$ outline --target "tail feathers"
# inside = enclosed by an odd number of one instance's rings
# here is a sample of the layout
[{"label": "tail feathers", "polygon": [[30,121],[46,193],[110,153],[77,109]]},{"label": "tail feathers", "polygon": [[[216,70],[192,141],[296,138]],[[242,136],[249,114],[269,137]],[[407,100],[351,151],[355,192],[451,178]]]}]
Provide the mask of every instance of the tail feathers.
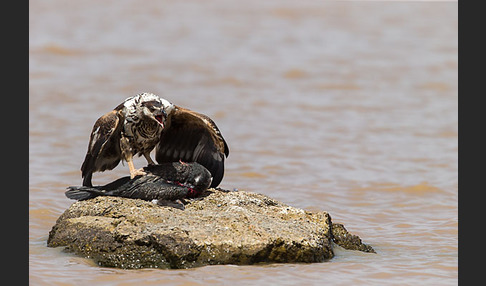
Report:
[{"label": "tail feathers", "polygon": [[70,199],[79,200],[77,201],[90,199],[96,197],[100,195],[104,195],[104,192],[92,187],[80,186],[70,186],[65,193],[66,197]]}]

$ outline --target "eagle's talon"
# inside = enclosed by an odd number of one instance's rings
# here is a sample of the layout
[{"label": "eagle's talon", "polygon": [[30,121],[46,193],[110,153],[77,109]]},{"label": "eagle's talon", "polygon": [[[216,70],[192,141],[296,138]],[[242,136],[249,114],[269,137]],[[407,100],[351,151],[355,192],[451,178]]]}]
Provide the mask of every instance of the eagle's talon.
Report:
[{"label": "eagle's talon", "polygon": [[131,173],[131,177],[130,175],[131,179],[132,179],[139,175],[142,176],[146,175],[147,174],[144,170],[143,172],[143,168],[138,169],[133,171],[135,172]]}]

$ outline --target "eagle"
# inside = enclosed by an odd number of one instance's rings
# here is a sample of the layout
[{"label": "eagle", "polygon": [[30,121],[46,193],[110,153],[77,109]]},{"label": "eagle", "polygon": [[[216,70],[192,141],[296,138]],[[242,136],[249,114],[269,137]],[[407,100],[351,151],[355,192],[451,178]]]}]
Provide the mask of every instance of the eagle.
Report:
[{"label": "eagle", "polygon": [[93,127],[90,136],[87,152],[81,167],[83,186],[92,187],[92,176],[94,172],[101,172],[114,169],[122,161],[127,163],[132,180],[136,175],[145,175],[143,168],[136,169],[133,162],[133,156],[144,156],[147,161],[148,165],[156,165],[149,155],[155,147],[155,159],[159,164],[169,162],[196,162],[202,165],[211,173],[212,179],[210,187],[217,187],[223,179],[225,158],[229,156],[229,148],[220,131],[212,119],[205,115],[176,105],[152,93],[144,92],[128,98],[112,110],[98,118]]}]

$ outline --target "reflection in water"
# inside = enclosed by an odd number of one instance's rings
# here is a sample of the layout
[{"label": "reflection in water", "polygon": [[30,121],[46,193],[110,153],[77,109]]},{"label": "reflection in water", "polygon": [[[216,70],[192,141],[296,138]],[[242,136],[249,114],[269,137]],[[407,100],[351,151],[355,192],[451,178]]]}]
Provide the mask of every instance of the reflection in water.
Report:
[{"label": "reflection in water", "polygon": [[[29,249],[30,282],[36,285],[99,283],[109,285],[128,285],[143,282],[148,285],[173,284],[181,285],[269,283],[287,285],[342,281],[348,284],[457,284],[457,3],[358,2],[246,1],[242,4],[216,0],[212,1],[157,2],[113,1],[96,2],[30,1],[29,62],[30,91],[29,104]],[[246,266],[214,266],[188,270],[144,270],[130,271],[97,267],[92,261],[46,247],[47,236],[56,219],[73,202],[64,197],[65,187],[81,183],[80,168],[94,121],[127,97],[144,91],[155,93],[178,105],[207,114],[215,120],[231,149],[221,187],[262,193],[300,208],[329,211],[334,221],[343,223],[349,231],[358,235],[377,251],[378,256],[337,249],[335,258],[326,263]],[[94,174],[93,182],[101,184],[126,175],[126,166],[120,165],[112,171]],[[141,168],[145,163],[144,158],[136,158],[135,165]]]}]

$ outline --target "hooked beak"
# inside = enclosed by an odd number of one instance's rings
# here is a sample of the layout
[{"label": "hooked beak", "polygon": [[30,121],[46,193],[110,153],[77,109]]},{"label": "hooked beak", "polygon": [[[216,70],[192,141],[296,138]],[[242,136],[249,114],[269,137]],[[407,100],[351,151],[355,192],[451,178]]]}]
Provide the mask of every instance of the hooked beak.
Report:
[{"label": "hooked beak", "polygon": [[154,116],[155,118],[164,129],[164,122],[167,115],[165,111],[163,110],[162,109],[162,114],[161,114]]}]

